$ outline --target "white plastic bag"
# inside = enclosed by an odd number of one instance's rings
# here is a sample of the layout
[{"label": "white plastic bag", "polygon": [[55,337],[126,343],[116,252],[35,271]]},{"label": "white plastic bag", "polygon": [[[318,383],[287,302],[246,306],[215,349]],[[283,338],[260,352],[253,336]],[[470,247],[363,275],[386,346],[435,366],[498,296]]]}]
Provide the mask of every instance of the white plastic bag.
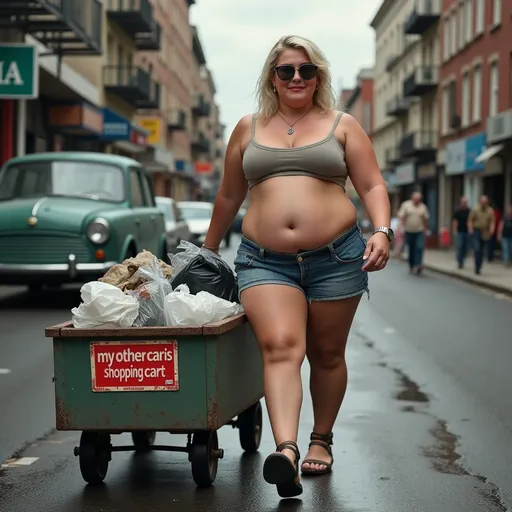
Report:
[{"label": "white plastic bag", "polygon": [[215,296],[203,290],[195,295],[191,294],[189,288],[185,285],[180,285],[166,297],[164,308],[166,323],[167,326],[179,326],[183,327],[200,326],[225,319],[236,314],[243,312],[243,307],[239,304],[230,302]]},{"label": "white plastic bag", "polygon": [[120,289],[112,285],[97,281],[93,281],[82,286],[81,291],[82,302],[78,308],[72,308],[73,317],[72,321],[75,328],[97,328],[101,327],[105,328],[128,327],[132,326],[139,313],[139,304],[135,297],[127,295]]}]

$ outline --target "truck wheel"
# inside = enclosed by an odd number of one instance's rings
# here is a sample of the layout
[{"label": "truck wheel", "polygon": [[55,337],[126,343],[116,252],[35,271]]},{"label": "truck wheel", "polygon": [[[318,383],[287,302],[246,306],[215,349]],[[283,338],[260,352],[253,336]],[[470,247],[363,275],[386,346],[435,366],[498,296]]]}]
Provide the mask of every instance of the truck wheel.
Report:
[{"label": "truck wheel", "polygon": [[213,485],[216,478],[218,466],[218,460],[223,457],[223,450],[219,449],[217,431],[202,431],[194,434],[189,457],[192,468],[192,473],[194,481],[198,487],[208,487]]},{"label": "truck wheel", "polygon": [[240,443],[243,450],[249,453],[254,453],[258,451],[261,442],[263,422],[262,417],[262,407],[260,401],[257,402],[239,415],[238,420],[239,433]]},{"label": "truck wheel", "polygon": [[154,443],[156,435],[156,431],[136,431],[132,433],[132,438],[136,453],[145,453],[151,450],[151,448]]},{"label": "truck wheel", "polygon": [[79,464],[81,473],[84,480],[90,484],[97,485],[103,482],[107,474],[108,466],[111,456],[110,435],[105,433],[84,431],[81,435],[79,450]]}]

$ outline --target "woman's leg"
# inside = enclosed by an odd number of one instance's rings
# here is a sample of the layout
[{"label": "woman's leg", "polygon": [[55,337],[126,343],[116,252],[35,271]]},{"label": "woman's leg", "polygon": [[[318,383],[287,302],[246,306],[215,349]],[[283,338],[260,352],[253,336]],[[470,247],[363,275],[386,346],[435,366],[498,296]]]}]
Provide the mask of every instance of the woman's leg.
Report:
[{"label": "woman's leg", "polygon": [[[345,350],[348,336],[361,296],[335,301],[321,301],[309,303],[307,334],[307,356],[311,367],[310,388],[314,412],[314,432],[320,434],[327,434],[331,432],[345,394],[347,383],[347,368],[345,358]],[[315,459],[331,463],[331,457],[324,447],[312,445],[304,459]],[[324,469],[323,465],[315,464],[303,464],[303,470],[319,470]]]},{"label": "woman's leg", "polygon": [[[259,344],[263,358],[265,399],[276,444],[278,445],[286,441],[297,441],[300,409],[302,404],[302,388],[300,369],[305,357],[306,345],[307,302],[302,291],[292,286],[268,284],[255,286],[244,290],[241,295],[241,301]],[[288,449],[283,451],[295,464],[295,454]]]}]

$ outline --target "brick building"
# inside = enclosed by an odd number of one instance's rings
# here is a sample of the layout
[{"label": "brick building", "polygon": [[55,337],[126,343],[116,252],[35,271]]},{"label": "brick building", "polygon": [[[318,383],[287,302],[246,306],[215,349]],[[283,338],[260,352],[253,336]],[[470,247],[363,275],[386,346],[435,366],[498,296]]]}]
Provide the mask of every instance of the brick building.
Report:
[{"label": "brick building", "polygon": [[350,96],[346,99],[345,108],[361,125],[368,135],[371,137],[373,129],[373,68],[360,69],[362,70],[358,74],[356,80],[356,86],[352,91]]},{"label": "brick building", "polygon": [[[440,179],[441,197],[440,212],[443,224],[448,225],[453,210],[461,195],[467,195],[471,204],[475,204],[482,193],[487,194],[495,207],[502,210],[505,202],[510,201],[512,189],[510,164],[506,165],[504,145],[492,147],[493,137],[488,136],[487,124],[493,129],[492,119],[512,107],[512,2],[497,0],[443,0],[442,7],[443,17],[440,30],[441,52],[440,88],[438,99],[440,126],[440,147],[439,162],[444,165],[444,172]],[[491,130],[497,140],[506,135]],[[508,135],[512,137],[512,118]]]}]

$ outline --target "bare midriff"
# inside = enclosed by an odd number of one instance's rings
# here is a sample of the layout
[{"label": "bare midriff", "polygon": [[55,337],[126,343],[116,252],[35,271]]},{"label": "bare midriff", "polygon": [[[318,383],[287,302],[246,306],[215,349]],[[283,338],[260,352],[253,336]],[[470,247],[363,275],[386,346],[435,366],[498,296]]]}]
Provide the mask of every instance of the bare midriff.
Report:
[{"label": "bare midriff", "polygon": [[270,178],[251,188],[251,201],[243,222],[242,231],[245,237],[270,250],[287,253],[292,253],[319,248],[331,242],[354,225],[357,219],[356,209],[345,193],[344,189],[337,184],[306,176],[287,176]]}]

